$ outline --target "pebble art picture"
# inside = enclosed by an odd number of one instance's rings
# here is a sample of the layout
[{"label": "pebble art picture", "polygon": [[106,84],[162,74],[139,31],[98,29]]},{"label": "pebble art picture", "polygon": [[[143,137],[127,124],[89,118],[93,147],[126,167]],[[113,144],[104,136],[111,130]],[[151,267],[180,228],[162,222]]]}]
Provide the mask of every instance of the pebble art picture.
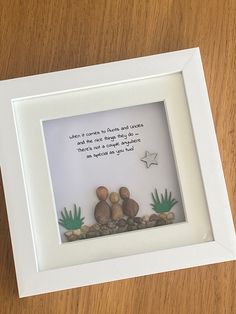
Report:
[{"label": "pebble art picture", "polygon": [[51,120],[43,121],[43,128],[57,215],[57,222],[61,237],[61,242],[71,242],[135,231],[142,232],[150,228],[158,228],[185,221],[183,205],[174,158],[164,104],[164,102],[153,103],[122,108]]},{"label": "pebble art picture", "polygon": [[84,224],[84,217],[81,217],[81,208],[74,205],[74,211],[68,210],[65,208],[61,213],[61,218],[58,223],[66,229],[65,236],[68,241],[73,241],[108,235],[125,232],[160,226],[173,223],[176,215],[171,211],[172,207],[178,202],[172,197],[171,192],[168,195],[167,191],[159,196],[157,190],[152,194],[153,204],[151,204],[154,213],[150,215],[140,216],[138,215],[139,209],[139,204],[130,197],[130,190],[126,187],[121,187],[118,192],[111,192],[110,195],[107,188],[103,186],[99,186],[96,190],[96,194],[99,200],[94,209],[94,216],[96,223],[89,225]]}]

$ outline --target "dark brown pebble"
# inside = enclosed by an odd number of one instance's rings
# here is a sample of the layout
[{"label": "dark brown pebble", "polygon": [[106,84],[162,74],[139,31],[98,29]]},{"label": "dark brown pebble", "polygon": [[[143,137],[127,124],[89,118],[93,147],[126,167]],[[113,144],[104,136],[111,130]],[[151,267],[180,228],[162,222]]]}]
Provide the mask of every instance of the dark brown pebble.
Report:
[{"label": "dark brown pebble", "polygon": [[128,199],[124,199],[122,206],[123,211],[126,216],[131,217],[135,217],[137,215],[139,208],[139,206],[137,202],[132,199],[126,198]]},{"label": "dark brown pebble", "polygon": [[110,234],[116,234],[118,230],[118,228],[115,228],[110,230]]},{"label": "dark brown pebble", "polygon": [[105,225],[103,225],[101,228],[102,232],[103,231],[111,230]]},{"label": "dark brown pebble", "polygon": [[121,227],[125,227],[123,226],[127,225],[127,221],[124,219],[120,219],[117,223],[118,226]]},{"label": "dark brown pebble", "polygon": [[127,226],[119,227],[117,231],[119,233],[127,231],[128,226],[126,225]]},{"label": "dark brown pebble", "polygon": [[147,225],[147,228],[155,227],[156,225],[156,221],[151,221],[147,222],[146,227]]},{"label": "dark brown pebble", "polygon": [[139,224],[142,223],[142,218],[140,217],[135,217],[134,219],[134,223],[135,222]]},{"label": "dark brown pebble", "polygon": [[127,187],[121,187],[119,190],[120,197],[123,199],[128,199],[130,197],[130,193]]},{"label": "dark brown pebble", "polygon": [[83,240],[81,239],[86,239],[86,234],[80,234],[78,237],[78,239]]},{"label": "dark brown pebble", "polygon": [[138,229],[142,229],[146,228],[146,225],[144,224],[138,224]]},{"label": "dark brown pebble", "polygon": [[115,228],[116,224],[114,221],[111,221],[107,223],[107,227],[110,228]]},{"label": "dark brown pebble", "polygon": [[134,220],[132,218],[128,218],[127,221],[128,225],[134,225]]},{"label": "dark brown pebble", "polygon": [[91,238],[100,236],[100,232],[96,231],[89,231],[86,236],[87,238]]},{"label": "dark brown pebble", "polygon": [[127,231],[132,231],[137,230],[137,226],[134,225],[130,225],[127,227]]},{"label": "dark brown pebble", "polygon": [[117,233],[117,232],[119,228],[118,226],[113,227],[115,228],[110,228],[109,230],[110,234],[112,234]]},{"label": "dark brown pebble", "polygon": [[101,201],[99,202],[98,202],[95,208],[94,215],[96,221],[101,224],[107,224],[111,217],[111,209],[109,205],[106,201]]},{"label": "dark brown pebble", "polygon": [[108,230],[103,230],[102,232],[101,230],[101,235],[105,236],[103,235],[109,235],[110,233],[110,231]]},{"label": "dark brown pebble", "polygon": [[159,219],[158,215],[154,214],[152,214],[149,219],[149,221],[157,221]]},{"label": "dark brown pebble", "polygon": [[156,222],[156,226],[159,226],[167,224],[165,223],[167,222],[163,219],[158,219]]}]

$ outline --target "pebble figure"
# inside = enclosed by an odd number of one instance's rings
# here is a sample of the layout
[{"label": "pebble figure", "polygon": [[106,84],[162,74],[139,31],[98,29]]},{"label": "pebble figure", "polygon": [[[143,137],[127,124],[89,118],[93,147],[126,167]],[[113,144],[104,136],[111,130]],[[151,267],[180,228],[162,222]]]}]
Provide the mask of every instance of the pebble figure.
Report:
[{"label": "pebble figure", "polygon": [[123,217],[123,212],[122,207],[119,203],[120,198],[119,194],[115,192],[111,192],[109,198],[112,204],[111,208],[112,218],[114,220],[118,220]]},{"label": "pebble figure", "polygon": [[104,186],[99,186],[96,190],[96,194],[99,200],[100,201],[96,204],[94,212],[94,216],[96,221],[101,224],[105,224],[109,222],[111,218],[111,209],[109,205],[106,200],[107,200],[109,194],[108,189]]},{"label": "pebble figure", "polygon": [[122,209],[123,209],[123,213],[127,216],[132,218],[136,216],[138,212],[139,208],[139,206],[137,202],[130,198],[130,193],[127,187],[121,187],[119,191],[120,196],[123,200]]}]

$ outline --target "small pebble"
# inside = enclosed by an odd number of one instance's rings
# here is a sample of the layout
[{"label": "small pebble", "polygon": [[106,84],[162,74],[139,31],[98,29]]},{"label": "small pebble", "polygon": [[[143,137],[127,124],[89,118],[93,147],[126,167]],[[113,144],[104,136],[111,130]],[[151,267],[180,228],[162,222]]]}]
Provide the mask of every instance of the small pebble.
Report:
[{"label": "small pebble", "polygon": [[156,222],[156,226],[166,225],[164,224],[166,224],[166,220],[162,219],[158,219]]},{"label": "small pebble", "polygon": [[100,232],[96,231],[89,231],[86,236],[87,238],[91,238],[95,237],[100,236]]},{"label": "small pebble", "polygon": [[110,234],[116,234],[118,230],[118,227],[110,230]]},{"label": "small pebble", "polygon": [[127,231],[128,226],[126,225],[122,227],[119,227],[117,231],[119,233]]},{"label": "small pebble", "polygon": [[158,215],[157,214],[153,214],[149,217],[149,221],[154,221],[158,220]]},{"label": "small pebble", "polygon": [[90,232],[91,230],[91,232],[95,231],[99,231],[101,228],[102,227],[98,224],[95,224],[91,226],[89,230],[89,231],[86,232]]},{"label": "small pebble", "polygon": [[146,215],[142,217],[142,219],[144,222],[148,222],[149,221],[149,217],[150,216]]},{"label": "small pebble", "polygon": [[70,237],[72,235],[72,231],[67,231],[63,234],[67,237]]},{"label": "small pebble", "polygon": [[114,228],[116,225],[117,224],[113,221],[109,221],[107,224],[108,228]]},{"label": "small pebble", "polygon": [[167,219],[167,213],[161,213],[160,212],[159,217],[165,220]]},{"label": "small pebble", "polygon": [[101,235],[105,236],[103,235],[109,235],[110,233],[110,231],[108,230],[102,230],[101,233]]},{"label": "small pebble", "polygon": [[134,219],[134,223],[135,222],[139,224],[142,223],[142,218],[140,217],[135,217]]},{"label": "small pebble", "polygon": [[134,220],[132,218],[128,218],[127,221],[128,225],[133,225],[134,224]]},{"label": "small pebble", "polygon": [[146,225],[144,224],[138,224],[138,229],[142,229],[146,228]]},{"label": "small pebble", "polygon": [[123,227],[123,226],[127,225],[127,221],[124,219],[120,219],[117,223],[117,224],[119,227]]},{"label": "small pebble", "polygon": [[112,227],[114,228],[110,228],[108,229],[111,234],[117,233],[117,230],[120,228],[117,226]]},{"label": "small pebble", "polygon": [[156,221],[151,221],[147,222],[146,227],[147,225],[147,228],[155,227],[156,225]]},{"label": "small pebble", "polygon": [[86,239],[86,235],[87,234],[83,233],[79,235],[78,239],[82,240],[80,239]]},{"label": "small pebble", "polygon": [[168,213],[166,218],[169,220],[174,220],[175,216],[176,215],[172,212],[170,212]]},{"label": "small pebble", "polygon": [[132,231],[137,230],[137,226],[134,225],[130,225],[127,227],[127,231]]},{"label": "small pebble", "polygon": [[111,230],[105,225],[103,225],[101,228],[102,232],[103,231]]},{"label": "small pebble", "polygon": [[87,233],[89,231],[90,227],[86,225],[83,225],[81,228],[82,233]]},{"label": "small pebble", "polygon": [[67,238],[69,242],[75,241],[78,240],[78,236],[73,234],[71,235]]},{"label": "small pebble", "polygon": [[82,233],[80,229],[77,229],[72,231],[73,235],[74,235],[78,236]]}]

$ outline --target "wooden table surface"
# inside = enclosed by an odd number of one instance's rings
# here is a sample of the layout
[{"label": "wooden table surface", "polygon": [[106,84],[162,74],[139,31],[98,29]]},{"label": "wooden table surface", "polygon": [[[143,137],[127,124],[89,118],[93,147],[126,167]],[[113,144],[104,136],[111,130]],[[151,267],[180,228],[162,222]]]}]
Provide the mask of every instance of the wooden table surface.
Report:
[{"label": "wooden table surface", "polygon": [[[170,51],[199,46],[201,51],[220,151],[234,219],[236,218],[236,91],[235,83],[236,79],[236,0],[228,0],[109,0],[39,0],[0,0],[0,79],[6,79],[53,71],[61,70]],[[232,262],[148,276],[53,293],[22,299],[18,298],[12,253],[3,188],[1,183],[0,194],[0,313],[34,314],[39,313],[48,313],[123,314],[154,313],[199,314],[210,313],[215,314],[236,313],[236,263]]]}]

